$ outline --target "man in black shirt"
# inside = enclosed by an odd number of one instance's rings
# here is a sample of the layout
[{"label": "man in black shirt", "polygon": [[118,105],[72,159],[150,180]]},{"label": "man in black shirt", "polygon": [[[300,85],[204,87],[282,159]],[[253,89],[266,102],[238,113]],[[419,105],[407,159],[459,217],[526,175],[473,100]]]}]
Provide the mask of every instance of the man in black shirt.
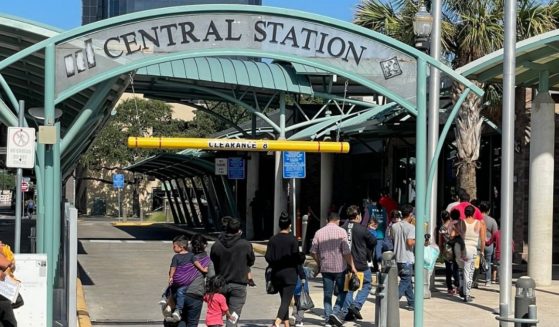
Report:
[{"label": "man in black shirt", "polygon": [[347,293],[342,311],[342,314],[345,314],[346,320],[359,319],[363,319],[360,311],[367,298],[372,287],[372,278],[371,271],[367,262],[374,251],[377,240],[361,223],[362,217],[357,205],[350,205],[346,211],[349,221],[342,226],[348,232],[348,240],[356,269],[359,273],[363,273],[363,282],[362,287],[357,293],[354,299],[352,290]]},{"label": "man in black shirt", "polygon": [[[241,238],[240,223],[238,219],[228,217],[225,232],[221,234],[211,249],[210,256],[215,268],[215,273],[224,277],[226,282],[225,295],[230,312],[235,312],[240,316],[243,307],[246,301],[246,291],[248,280],[248,275],[250,268],[255,262],[255,257],[251,243],[246,240]],[[236,325],[227,320],[227,327],[231,327]]]}]

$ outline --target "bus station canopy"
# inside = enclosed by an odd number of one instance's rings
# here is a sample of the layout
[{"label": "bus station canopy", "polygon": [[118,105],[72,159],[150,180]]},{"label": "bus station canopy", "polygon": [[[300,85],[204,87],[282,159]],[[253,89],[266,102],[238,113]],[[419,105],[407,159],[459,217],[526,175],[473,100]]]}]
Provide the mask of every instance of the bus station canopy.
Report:
[{"label": "bus station canopy", "polygon": [[[516,57],[515,82],[516,86],[539,88],[541,82],[546,83],[549,90],[559,90],[559,30],[555,30],[518,42],[516,46]],[[503,48],[476,60],[456,70],[457,72],[470,79],[484,83],[489,82],[502,83],[503,77],[503,61],[504,55]],[[543,72],[547,77],[540,78]]]}]

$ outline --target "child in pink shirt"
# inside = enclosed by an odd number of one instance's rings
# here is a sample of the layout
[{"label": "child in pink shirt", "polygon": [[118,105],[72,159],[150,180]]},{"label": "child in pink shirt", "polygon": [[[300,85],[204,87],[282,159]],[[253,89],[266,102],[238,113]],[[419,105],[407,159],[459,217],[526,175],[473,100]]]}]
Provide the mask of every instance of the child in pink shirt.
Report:
[{"label": "child in pink shirt", "polygon": [[204,296],[204,300],[207,304],[206,322],[205,322],[208,327],[224,326],[223,315],[224,315],[233,322],[236,318],[236,314],[230,314],[225,297],[222,293],[225,282],[222,276],[216,275],[209,279],[207,286],[206,293]]}]

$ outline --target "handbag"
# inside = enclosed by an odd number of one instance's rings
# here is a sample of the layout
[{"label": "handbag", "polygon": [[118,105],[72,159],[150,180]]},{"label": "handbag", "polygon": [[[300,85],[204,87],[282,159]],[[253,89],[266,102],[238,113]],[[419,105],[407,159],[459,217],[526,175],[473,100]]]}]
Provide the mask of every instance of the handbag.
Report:
[{"label": "handbag", "polygon": [[278,293],[278,291],[274,286],[271,279],[272,272],[272,268],[269,266],[268,266],[265,271],[266,290],[267,294],[274,294]]},{"label": "handbag", "polygon": [[356,291],[360,289],[362,285],[363,275],[363,273],[360,274],[361,278],[360,279],[359,273],[359,272],[356,274],[349,272],[345,275],[344,287],[344,291]]},{"label": "handbag", "polygon": [[12,304],[12,308],[15,309],[19,308],[24,305],[24,301],[21,295],[21,293],[19,293],[15,302],[13,303]]},{"label": "handbag", "polygon": [[484,273],[488,271],[489,269],[489,264],[485,258],[485,256],[480,256],[480,262],[479,266],[480,272]]},{"label": "handbag", "polygon": [[314,308],[314,304],[307,289],[304,287],[302,287],[301,294],[298,301],[298,310],[309,310],[313,308]]}]

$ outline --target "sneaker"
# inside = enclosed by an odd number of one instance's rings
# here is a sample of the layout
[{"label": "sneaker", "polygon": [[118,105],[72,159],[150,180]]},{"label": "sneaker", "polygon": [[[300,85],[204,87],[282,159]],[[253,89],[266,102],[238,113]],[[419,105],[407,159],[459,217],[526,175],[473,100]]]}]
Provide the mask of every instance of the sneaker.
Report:
[{"label": "sneaker", "polygon": [[403,308],[409,311],[414,311],[415,309],[414,305],[407,305]]},{"label": "sneaker", "polygon": [[471,296],[467,296],[465,297],[464,297],[463,301],[467,303],[472,302],[473,300]]},{"label": "sneaker", "polygon": [[348,309],[353,315],[356,319],[361,320],[363,319],[362,314],[361,316],[360,310],[353,305],[351,305]]},{"label": "sneaker", "polygon": [[157,303],[161,306],[163,306],[167,304],[167,299],[164,297],[162,297],[160,301]]},{"label": "sneaker", "polygon": [[350,312],[348,312],[344,318],[344,321],[353,321],[355,320],[355,316]]},{"label": "sneaker", "polygon": [[175,309],[172,314],[172,317],[177,320],[177,321],[181,319],[181,313],[179,309]]},{"label": "sneaker", "polygon": [[[296,318],[293,316],[292,315],[289,319],[289,322],[290,326],[296,325]],[[296,310],[295,308],[294,310]]]},{"label": "sneaker", "polygon": [[329,316],[328,323],[329,323],[334,326],[340,327],[344,324],[343,323],[340,319],[340,318],[333,314]]},{"label": "sneaker", "polygon": [[304,327],[304,323],[301,321],[295,323],[295,327]]},{"label": "sneaker", "polygon": [[456,294],[456,290],[454,289],[449,289],[447,292],[448,295],[454,296]]}]

